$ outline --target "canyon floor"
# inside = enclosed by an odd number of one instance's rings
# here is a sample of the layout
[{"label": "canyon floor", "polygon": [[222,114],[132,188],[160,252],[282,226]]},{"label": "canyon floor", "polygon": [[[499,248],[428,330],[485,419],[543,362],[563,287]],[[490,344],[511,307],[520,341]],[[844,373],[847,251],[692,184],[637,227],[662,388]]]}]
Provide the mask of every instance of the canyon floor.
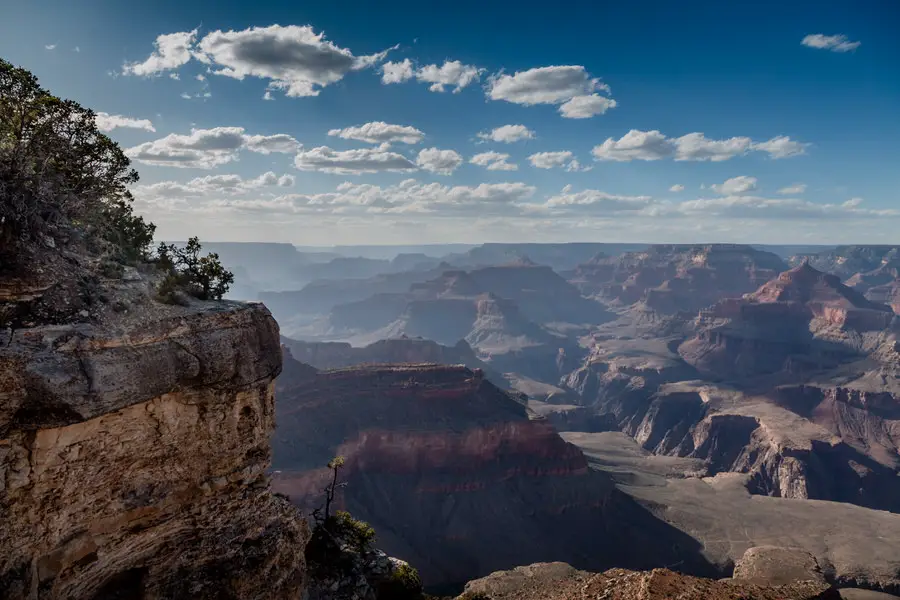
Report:
[{"label": "canyon floor", "polygon": [[813,500],[778,498],[748,494],[746,487],[746,474],[722,473],[714,477],[702,478],[684,476],[703,468],[703,460],[655,455],[644,450],[630,437],[620,432],[585,433],[581,432],[563,432],[561,437],[577,446],[585,453],[592,468],[602,471],[614,479],[620,489],[646,506],[659,517],[699,541],[707,558],[712,562],[725,566],[739,559],[749,547],[765,545],[805,548],[815,555],[826,573],[841,583],[866,585],[872,574],[888,579],[895,576],[900,565],[896,544],[900,536],[900,515],[859,507],[851,504]]}]

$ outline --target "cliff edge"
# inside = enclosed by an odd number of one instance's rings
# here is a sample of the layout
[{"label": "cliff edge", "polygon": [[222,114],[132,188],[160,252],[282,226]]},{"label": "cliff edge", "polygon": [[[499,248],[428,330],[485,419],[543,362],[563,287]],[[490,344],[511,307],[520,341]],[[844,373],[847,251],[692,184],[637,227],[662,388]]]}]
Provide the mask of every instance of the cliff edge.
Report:
[{"label": "cliff edge", "polygon": [[269,491],[270,434],[274,428],[274,382],[282,363],[277,324],[264,305],[192,302],[189,307],[154,306],[117,319],[9,330],[0,335],[0,515],[0,598],[299,598],[305,579],[304,548],[309,535],[306,523],[287,501]]}]

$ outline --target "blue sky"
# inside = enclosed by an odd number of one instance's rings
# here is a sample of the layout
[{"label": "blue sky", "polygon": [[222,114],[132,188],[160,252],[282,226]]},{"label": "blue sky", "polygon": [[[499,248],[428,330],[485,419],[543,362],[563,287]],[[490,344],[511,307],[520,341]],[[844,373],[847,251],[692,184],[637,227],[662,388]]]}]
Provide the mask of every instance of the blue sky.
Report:
[{"label": "blue sky", "polygon": [[0,56],[35,72],[47,88],[105,114],[102,123],[132,156],[143,180],[135,189],[138,209],[157,223],[161,237],[327,244],[516,241],[718,241],[791,243],[900,243],[900,4],[891,0],[856,2],[577,2],[565,4],[460,1],[434,9],[423,3],[174,2],[132,3],[95,0],[89,3],[37,0],[4,11],[0,27]]}]

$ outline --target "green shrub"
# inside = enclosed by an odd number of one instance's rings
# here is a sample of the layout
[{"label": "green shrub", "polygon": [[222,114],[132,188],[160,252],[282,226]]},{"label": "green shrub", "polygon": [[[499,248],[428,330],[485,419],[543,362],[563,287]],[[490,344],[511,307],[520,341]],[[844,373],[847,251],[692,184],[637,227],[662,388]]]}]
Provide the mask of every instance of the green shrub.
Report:
[{"label": "green shrub", "polygon": [[56,97],[40,86],[36,77],[26,70],[0,59],[0,257],[5,268],[33,267],[22,263],[28,259],[28,249],[39,247],[54,249],[62,244],[79,245],[89,251],[110,255],[117,260],[135,261],[145,259],[156,227],[132,213],[132,197],[127,188],[138,181],[138,175],[120,147],[97,128],[94,113],[75,102]]},{"label": "green shrub", "polygon": [[329,519],[330,522],[326,521],[325,526],[336,535],[349,541],[358,551],[363,552],[369,550],[376,537],[374,529],[366,522],[353,518],[349,512],[345,511],[337,511],[334,516]]},{"label": "green shrub", "polygon": [[377,591],[377,596],[378,600],[420,600],[422,597],[422,583],[417,570],[406,563],[400,565],[394,570],[389,579],[381,583]]},{"label": "green shrub", "polygon": [[160,243],[157,252],[157,263],[167,274],[158,291],[158,295],[161,301],[174,304],[175,290],[182,289],[200,300],[220,300],[226,294],[234,280],[233,274],[224,268],[215,252],[200,257],[202,247],[197,237],[191,237],[183,248],[173,244]]}]

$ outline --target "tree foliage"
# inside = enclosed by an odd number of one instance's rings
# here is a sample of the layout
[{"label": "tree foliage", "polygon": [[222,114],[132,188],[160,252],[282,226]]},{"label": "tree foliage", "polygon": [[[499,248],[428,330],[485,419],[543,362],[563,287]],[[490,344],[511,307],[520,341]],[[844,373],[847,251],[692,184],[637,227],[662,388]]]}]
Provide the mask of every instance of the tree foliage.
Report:
[{"label": "tree foliage", "polygon": [[0,58],[0,254],[13,264],[17,253],[30,244],[81,244],[89,250],[111,255],[120,260],[133,261],[145,259],[156,227],[133,213],[131,192],[127,188],[138,181],[138,174],[121,148],[97,128],[94,112],[71,100],[62,100],[41,87],[33,74]]},{"label": "tree foliage", "polygon": [[224,268],[215,252],[204,256],[200,255],[202,247],[197,237],[191,237],[183,248],[173,244],[160,243],[157,250],[157,260],[161,268],[167,271],[167,275],[160,287],[160,297],[165,301],[171,302],[177,289],[184,289],[193,296],[203,300],[220,300],[229,289],[234,280],[233,274]]}]

